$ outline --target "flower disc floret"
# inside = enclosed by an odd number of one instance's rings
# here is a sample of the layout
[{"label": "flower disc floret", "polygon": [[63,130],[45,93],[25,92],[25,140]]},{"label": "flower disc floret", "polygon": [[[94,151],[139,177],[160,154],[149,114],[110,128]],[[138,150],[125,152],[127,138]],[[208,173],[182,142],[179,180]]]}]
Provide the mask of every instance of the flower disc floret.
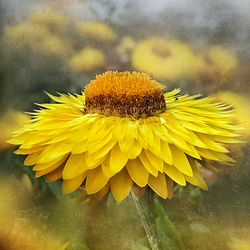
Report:
[{"label": "flower disc floret", "polygon": [[135,72],[115,72],[109,71],[96,77],[96,79],[91,81],[89,85],[85,88],[86,106],[86,111],[89,113],[98,113],[108,115],[127,116],[131,116],[136,118],[141,117],[147,117],[164,111],[166,107],[163,92],[163,86],[156,81],[151,79],[148,74]]}]

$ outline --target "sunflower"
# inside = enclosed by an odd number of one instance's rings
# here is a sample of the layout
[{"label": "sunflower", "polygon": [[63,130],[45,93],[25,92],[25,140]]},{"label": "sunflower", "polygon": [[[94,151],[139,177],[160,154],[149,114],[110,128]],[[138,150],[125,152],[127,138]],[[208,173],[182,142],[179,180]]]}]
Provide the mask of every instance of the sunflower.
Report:
[{"label": "sunflower", "polygon": [[132,64],[135,69],[146,72],[159,79],[170,80],[174,81],[186,76],[190,74],[194,69],[194,55],[191,48],[187,45],[179,41],[175,40],[167,40],[163,38],[157,37],[150,37],[146,39],[138,42],[134,49],[132,56]]},{"label": "sunflower", "polygon": [[101,50],[89,47],[86,47],[74,55],[73,56],[69,62],[71,67],[73,71],[78,72],[76,73],[89,72],[98,69],[103,68],[105,64],[105,60],[103,52]]},{"label": "sunflower", "polygon": [[92,40],[100,42],[111,42],[115,40],[116,39],[116,35],[112,28],[105,24],[100,22],[94,22],[86,21],[81,23],[80,23],[78,28],[80,35],[81,35]]},{"label": "sunflower", "polygon": [[207,186],[200,173],[201,164],[207,159],[229,164],[234,161],[227,155],[228,151],[223,144],[238,142],[237,137],[239,128],[232,124],[233,112],[228,106],[222,103],[214,103],[212,98],[197,99],[199,95],[193,96],[178,96],[180,90],[176,89],[164,94],[162,85],[149,77],[146,73],[130,72],[115,72],[109,71],[98,76],[87,85],[84,92],[79,95],[67,95],[53,96],[48,94],[56,103],[42,104],[40,109],[33,113],[31,122],[16,132],[13,138],[8,142],[20,146],[14,153],[28,155],[24,163],[26,165],[35,165],[33,169],[38,177],[46,175],[46,182],[63,179],[62,192],[66,194],[73,192],[82,185],[88,194],[104,195],[110,188],[117,202],[127,198],[134,184],[142,188],[148,186],[156,193],[163,198],[171,198],[173,190],[173,181],[181,185],[185,186],[187,182],[206,190]]},{"label": "sunflower", "polygon": [[220,84],[224,83],[227,78],[236,68],[238,64],[237,58],[231,51],[224,47],[218,45],[199,51],[195,60],[196,69],[191,77],[196,83],[204,83],[216,84],[214,83]]}]

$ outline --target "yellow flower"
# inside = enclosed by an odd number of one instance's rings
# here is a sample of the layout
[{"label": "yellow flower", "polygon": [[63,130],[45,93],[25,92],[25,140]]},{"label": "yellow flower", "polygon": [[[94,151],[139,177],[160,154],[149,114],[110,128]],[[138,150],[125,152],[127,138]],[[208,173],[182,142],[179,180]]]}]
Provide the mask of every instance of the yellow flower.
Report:
[{"label": "yellow flower", "polygon": [[37,46],[43,39],[44,41],[44,37],[46,37],[51,34],[50,33],[48,29],[44,27],[39,25],[27,24],[22,24],[14,26],[8,28],[7,31],[7,42],[13,47],[19,49],[25,46],[34,47],[32,48],[37,48]]},{"label": "yellow flower", "polygon": [[32,168],[36,173],[36,177],[46,175],[46,181],[52,181],[63,178],[63,194],[69,194],[83,185],[89,195],[93,194],[104,195],[110,188],[117,201],[121,201],[128,196],[134,184],[142,188],[148,186],[163,198],[172,197],[173,181],[185,186],[187,182],[207,190],[207,186],[200,173],[200,167],[204,159],[214,160],[223,163],[230,163],[234,161],[227,155],[228,151],[223,144],[238,142],[237,135],[239,128],[231,123],[233,116],[233,110],[228,110],[228,106],[221,103],[214,103],[212,98],[197,99],[198,96],[178,95],[180,90],[176,89],[164,94],[162,85],[144,73],[132,72],[116,72],[108,71],[89,83],[81,95],[65,95],[55,96],[49,95],[56,103],[39,105],[43,108],[32,114],[33,118],[29,124],[18,130],[9,142],[21,146],[14,153],[19,154],[28,154],[24,165],[36,165]]},{"label": "yellow flower", "polygon": [[63,243],[62,239],[57,236],[46,233],[43,232],[40,227],[36,226],[32,221],[26,214],[30,213],[30,209],[27,211],[27,203],[31,201],[27,197],[27,192],[31,189],[24,186],[22,181],[13,178],[12,176],[11,180],[5,177],[1,176],[0,183],[0,216],[1,220],[0,227],[0,249],[27,250],[35,249],[58,250],[62,250],[66,249],[67,243]]},{"label": "yellow flower", "polygon": [[70,61],[70,65],[73,70],[74,71],[78,73],[85,72],[89,72],[98,69],[103,68],[105,64],[105,60],[103,52],[101,50],[89,47],[86,47],[77,53],[72,57]]},{"label": "yellow flower", "polygon": [[238,63],[236,56],[227,49],[221,46],[215,46],[210,48],[201,50],[198,54],[195,61],[196,65],[196,70],[192,73],[194,73],[192,77],[197,83],[205,82],[210,83],[223,83],[231,72],[237,67]]},{"label": "yellow flower", "polygon": [[250,104],[249,97],[245,95],[230,91],[221,91],[219,92],[214,94],[211,96],[215,98],[218,100],[233,106],[235,108],[236,112],[235,117],[235,121],[245,128],[244,132],[247,137],[250,137],[250,113],[249,108]]},{"label": "yellow flower", "polygon": [[39,11],[34,13],[33,13],[29,19],[29,20],[31,23],[36,24],[43,26],[47,28],[52,32],[56,32],[56,33],[60,32],[64,32],[68,26],[69,22],[69,20],[66,16],[61,13],[52,11]]},{"label": "yellow flower", "polygon": [[187,45],[175,40],[167,40],[162,38],[156,37],[151,37],[141,41],[137,44],[132,55],[132,64],[137,70],[144,71],[159,79],[170,80],[176,80],[182,77],[189,75],[193,71],[194,61],[194,56],[192,50]]},{"label": "yellow flower", "polygon": [[116,35],[112,28],[105,24],[100,22],[93,22],[85,21],[80,24],[78,28],[80,34],[85,37],[96,41],[103,42],[111,42],[115,40],[116,39]]},{"label": "yellow flower", "polygon": [[13,131],[22,126],[29,120],[29,116],[22,113],[23,112],[12,110],[8,110],[0,116],[0,132],[1,130],[0,137],[0,151],[5,150],[3,149],[8,149],[11,145],[6,142],[11,136]]},{"label": "yellow flower", "polygon": [[27,48],[47,56],[60,56],[64,57],[69,55],[73,52],[68,43],[58,36],[54,35],[46,28],[40,25],[32,24],[22,24],[16,26],[10,27],[7,31],[7,40],[10,45],[15,49],[20,49]]},{"label": "yellow flower", "polygon": [[59,37],[55,35],[49,35],[45,37],[44,38],[41,42],[40,47],[40,49],[41,53],[48,56],[53,56],[66,57],[72,54],[72,50],[73,50],[66,42]]}]

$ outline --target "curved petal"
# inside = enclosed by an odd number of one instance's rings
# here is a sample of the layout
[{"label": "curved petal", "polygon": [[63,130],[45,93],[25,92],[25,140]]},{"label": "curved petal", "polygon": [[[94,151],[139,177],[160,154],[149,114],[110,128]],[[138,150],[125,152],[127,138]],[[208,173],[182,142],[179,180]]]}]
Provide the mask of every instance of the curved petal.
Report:
[{"label": "curved petal", "polygon": [[73,192],[79,188],[83,182],[86,176],[85,172],[84,174],[82,174],[72,179],[67,180],[63,180],[62,191],[63,194],[68,194]]},{"label": "curved petal", "polygon": [[125,199],[129,194],[132,188],[133,184],[133,182],[130,177],[126,169],[124,168],[123,170],[114,176],[110,179],[110,186],[112,193],[117,201],[119,202]]},{"label": "curved petal", "polygon": [[88,167],[86,161],[86,153],[81,153],[83,154],[71,154],[66,163],[63,172],[63,179],[71,179],[76,177],[88,170]]},{"label": "curved petal", "polygon": [[106,184],[108,182],[109,178],[108,178],[103,174],[102,169],[100,166],[95,169],[91,170],[87,173],[86,186],[86,191],[88,194],[92,194],[96,193],[102,189]]},{"label": "curved petal", "polygon": [[149,177],[148,184],[152,190],[160,196],[165,199],[168,197],[168,193],[166,179],[165,174],[163,174],[159,173],[157,177],[155,177],[151,175]]},{"label": "curved petal", "polygon": [[149,174],[147,170],[146,170],[141,162],[138,158],[137,158],[133,160],[129,160],[126,165],[128,172],[131,178],[138,186],[142,187],[146,186],[148,182]]}]

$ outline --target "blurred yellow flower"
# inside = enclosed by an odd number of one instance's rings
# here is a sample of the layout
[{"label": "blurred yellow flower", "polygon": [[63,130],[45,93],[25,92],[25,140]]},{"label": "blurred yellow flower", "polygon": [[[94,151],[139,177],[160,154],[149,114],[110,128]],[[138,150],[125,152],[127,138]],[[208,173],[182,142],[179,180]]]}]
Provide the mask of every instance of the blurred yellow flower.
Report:
[{"label": "blurred yellow flower", "polygon": [[16,26],[10,27],[7,31],[7,40],[11,47],[15,49],[20,49],[26,48],[31,49],[36,52],[48,56],[57,56],[64,57],[72,54],[72,50],[73,50],[67,41],[62,39],[58,36],[52,34],[47,28],[40,25],[34,24],[22,24]]},{"label": "blurred yellow flower", "polygon": [[47,174],[46,181],[53,181],[63,178],[63,194],[69,194],[83,185],[88,195],[95,194],[100,197],[106,194],[110,188],[117,201],[121,201],[129,195],[134,183],[141,188],[148,186],[162,198],[171,198],[173,190],[173,181],[184,186],[187,182],[207,190],[207,186],[200,173],[200,165],[207,159],[227,163],[234,162],[229,156],[224,144],[238,142],[236,138],[239,128],[231,123],[234,116],[233,111],[228,111],[228,106],[220,103],[214,103],[212,98],[196,99],[200,95],[192,96],[179,96],[177,89],[164,94],[162,85],[144,73],[109,71],[101,75],[97,75],[95,80],[91,81],[81,95],[65,95],[55,96],[49,95],[56,103],[39,105],[44,109],[32,113],[33,117],[31,122],[16,132],[13,138],[8,142],[21,146],[14,153],[28,155],[24,163],[26,165],[36,165],[32,168],[36,173],[36,178]]},{"label": "blurred yellow flower", "polygon": [[0,151],[5,150],[3,149],[7,149],[12,146],[6,142],[12,135],[12,132],[18,128],[18,127],[22,126],[29,120],[29,116],[22,113],[23,112],[12,110],[6,110],[0,117],[0,132],[1,130],[0,137]]},{"label": "blurred yellow flower", "polygon": [[250,109],[249,111],[250,102],[249,97],[243,94],[238,93],[230,91],[222,91],[212,95],[212,97],[216,98],[216,100],[226,103],[233,106],[236,112],[235,119],[236,122],[241,124],[241,126],[245,128],[245,133],[247,137],[250,137]]},{"label": "blurred yellow flower", "polygon": [[248,236],[250,235],[246,235],[243,239],[243,237],[239,238],[241,237],[232,237],[229,242],[228,245],[229,249],[232,250],[249,250],[250,248],[250,242]]},{"label": "blurred yellow flower", "polygon": [[70,56],[73,52],[73,50],[66,41],[63,40],[59,37],[55,35],[49,35],[45,37],[44,38],[41,42],[40,47],[40,49],[41,53],[48,56],[53,56],[65,57]]},{"label": "blurred yellow flower", "polygon": [[53,11],[37,11],[39,12],[35,12],[30,16],[29,21],[29,22],[43,26],[47,28],[52,32],[54,33],[55,32],[57,33],[64,32],[68,26],[69,22],[69,20],[67,16],[61,13]]},{"label": "blurred yellow flower", "polygon": [[[23,250],[42,249],[51,250],[62,250],[66,249],[67,243],[63,243],[63,241],[54,235],[50,235],[42,232],[39,226],[35,226],[35,223],[32,223],[32,219],[27,216],[28,215],[24,216],[25,208],[24,208],[28,201],[27,199],[27,190],[23,185],[23,181],[15,179],[10,179],[2,177],[0,181],[0,216],[1,220],[0,227],[0,248],[6,250],[4,249]],[[27,214],[31,211],[30,210],[26,210]]]},{"label": "blurred yellow flower", "polygon": [[7,36],[7,41],[13,48],[20,49],[27,46],[32,47],[36,49],[38,45],[44,38],[50,35],[50,33],[48,29],[40,25],[29,24],[24,23],[19,25],[9,27],[7,30],[6,38]]},{"label": "blurred yellow flower", "polygon": [[105,58],[103,53],[101,50],[89,47],[86,47],[74,55],[73,56],[70,60],[70,65],[73,71],[78,72],[76,73],[88,72],[96,70],[104,67],[105,63]]},{"label": "blurred yellow flower", "polygon": [[192,73],[194,73],[192,77],[197,84],[203,83],[222,84],[226,79],[234,70],[237,67],[238,63],[237,57],[227,49],[221,46],[215,46],[207,49],[201,50],[198,54],[195,61],[196,67],[195,65],[196,70]]},{"label": "blurred yellow flower", "polygon": [[92,22],[86,21],[81,23],[80,23],[78,28],[79,32],[82,36],[96,41],[103,42],[111,42],[115,40],[116,39],[116,35],[112,28],[105,24],[100,22]]},{"label": "blurred yellow flower", "polygon": [[157,37],[150,37],[146,39],[139,42],[136,46],[132,55],[132,64],[135,69],[146,72],[159,79],[166,80],[176,80],[180,78],[189,75],[193,71],[194,63],[194,55],[191,48],[187,45],[176,40],[167,40],[163,38]]}]

